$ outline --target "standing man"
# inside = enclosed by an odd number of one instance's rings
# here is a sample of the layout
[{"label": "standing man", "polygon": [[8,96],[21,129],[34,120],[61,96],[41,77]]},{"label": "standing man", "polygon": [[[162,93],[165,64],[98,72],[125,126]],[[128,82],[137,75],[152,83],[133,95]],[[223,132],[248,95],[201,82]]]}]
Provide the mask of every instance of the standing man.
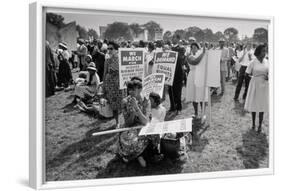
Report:
[{"label": "standing man", "polygon": [[97,73],[99,75],[100,79],[103,79],[104,70],[105,54],[101,49],[102,49],[102,43],[100,42],[99,44],[95,46],[93,51],[92,54],[93,61],[96,63]]},{"label": "standing man", "polygon": [[233,74],[233,67],[234,63],[232,62],[232,58],[234,55],[235,54],[234,49],[234,45],[235,44],[231,43],[230,44],[228,47],[229,54],[228,57],[229,55],[229,60],[227,62],[227,81],[230,80]]},{"label": "standing man", "polygon": [[225,45],[225,41],[222,37],[219,41],[219,50],[223,51],[221,52],[220,67],[220,75],[221,89],[221,93],[218,95],[222,96],[224,94],[225,88],[226,75],[227,69],[227,63],[229,59],[229,53],[228,49],[223,45]]},{"label": "standing man", "polygon": [[175,72],[174,76],[173,85],[169,87],[170,106],[170,110],[168,111],[177,111],[177,113],[180,113],[182,109],[181,98],[182,87],[183,75],[183,66],[185,59],[185,48],[180,46],[178,43],[180,39],[180,37],[178,34],[174,39],[174,47],[172,47],[172,51],[178,52],[178,58],[176,63]]},{"label": "standing man", "polygon": [[245,81],[245,88],[243,96],[243,100],[247,99],[246,98],[247,93],[250,80],[250,78],[245,72],[249,64],[253,59],[254,56],[251,47],[252,49],[252,45],[249,42],[246,47],[243,51],[244,51],[241,57],[239,58],[238,56],[238,61],[241,65],[240,69],[239,70],[238,82],[236,88],[234,99],[236,101],[238,101],[238,99],[240,92],[241,89],[244,81]]},{"label": "standing man", "polygon": [[80,71],[86,71],[87,66],[86,65],[86,61],[85,59],[88,54],[88,50],[85,44],[83,39],[79,39],[78,42],[79,46],[77,50],[77,54],[79,59],[79,63]]}]

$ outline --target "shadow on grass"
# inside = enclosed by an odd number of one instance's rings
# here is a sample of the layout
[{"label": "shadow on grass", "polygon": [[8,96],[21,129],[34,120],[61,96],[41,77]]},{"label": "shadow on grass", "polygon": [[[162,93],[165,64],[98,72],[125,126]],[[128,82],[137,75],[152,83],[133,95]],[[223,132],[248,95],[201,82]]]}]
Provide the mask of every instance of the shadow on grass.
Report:
[{"label": "shadow on grass", "polygon": [[241,103],[237,101],[238,102],[234,102],[234,106],[233,110],[238,114],[243,117],[244,116],[245,116],[247,112],[244,110],[244,103]]},{"label": "shadow on grass", "polygon": [[222,96],[216,95],[212,95],[211,98],[211,104],[212,106],[217,103],[221,103],[221,100]]},{"label": "shadow on grass", "polygon": [[208,129],[209,125],[205,125],[205,126],[201,124],[201,120],[193,120],[192,131],[192,140],[191,151],[198,152],[202,152],[207,144],[209,143],[207,138],[201,138],[201,137],[207,129]]},{"label": "shadow on grass", "polygon": [[74,106],[76,105],[72,102],[68,104],[61,108],[62,109],[64,113],[68,113],[74,111],[75,110]]},{"label": "shadow on grass", "polygon": [[236,149],[238,153],[239,153],[243,160],[243,163],[246,169],[254,169],[259,168],[259,162],[264,159],[267,155],[268,146],[268,142],[265,134],[261,133],[262,134],[258,134],[256,131],[250,130],[245,133],[244,133],[242,137],[243,141],[243,145],[241,147],[237,147]]},{"label": "shadow on grass", "polygon": [[96,177],[97,178],[103,178],[124,177],[141,176],[156,175],[173,174],[177,174],[182,172],[183,166],[186,161],[167,158],[165,158],[161,161],[157,163],[150,163],[148,160],[147,166],[146,168],[142,168],[139,163],[135,160],[128,163],[125,163],[117,156],[111,160],[104,169],[100,170]]},{"label": "shadow on grass", "polygon": [[[99,132],[101,128],[102,129],[104,125],[101,124],[105,121],[101,121],[99,120],[88,126],[90,127],[94,127],[94,128],[88,131],[85,135],[84,139],[78,142],[72,144],[68,146],[52,159],[49,161],[47,161],[47,169],[52,168],[54,168],[61,165],[71,159],[73,154],[79,155],[79,158],[75,161],[78,162],[81,160],[86,160],[94,156],[96,156],[104,152],[110,145],[114,144],[115,138],[116,138],[116,134],[103,135],[102,136],[92,137],[92,133],[97,132]],[[108,130],[113,128],[113,126],[109,126],[111,127],[102,130]]]}]

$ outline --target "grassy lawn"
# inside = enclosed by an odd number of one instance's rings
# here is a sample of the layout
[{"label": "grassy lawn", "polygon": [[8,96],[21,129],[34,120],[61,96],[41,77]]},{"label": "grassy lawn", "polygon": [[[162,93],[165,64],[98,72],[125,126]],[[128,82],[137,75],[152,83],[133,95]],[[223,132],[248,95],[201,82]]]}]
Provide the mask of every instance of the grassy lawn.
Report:
[{"label": "grassy lawn", "polygon": [[[208,127],[203,127],[198,122],[194,122],[193,127],[193,143],[186,157],[178,159],[166,159],[156,164],[148,164],[148,168],[141,168],[137,162],[133,162],[125,164],[115,155],[116,151],[117,134],[113,134],[96,137],[91,137],[92,133],[114,128],[115,122],[113,119],[107,120],[98,119],[93,116],[83,113],[73,107],[71,103],[73,99],[72,92],[58,92],[53,96],[46,99],[45,129],[46,133],[46,175],[47,181],[88,179],[122,177],[171,174],[234,170],[263,168],[268,167],[268,114],[265,113],[263,131],[260,135],[251,130],[251,114],[243,111],[243,102],[236,103],[232,100],[236,86],[230,82],[226,82],[226,93],[222,97],[216,96],[212,97],[212,124]],[[166,120],[188,118],[193,114],[193,105],[184,103],[182,114],[176,116],[174,115],[168,115]],[[169,97],[167,94],[164,106],[169,110]],[[122,115],[120,115],[120,121],[123,122]],[[245,91],[242,87],[241,94]]]}]

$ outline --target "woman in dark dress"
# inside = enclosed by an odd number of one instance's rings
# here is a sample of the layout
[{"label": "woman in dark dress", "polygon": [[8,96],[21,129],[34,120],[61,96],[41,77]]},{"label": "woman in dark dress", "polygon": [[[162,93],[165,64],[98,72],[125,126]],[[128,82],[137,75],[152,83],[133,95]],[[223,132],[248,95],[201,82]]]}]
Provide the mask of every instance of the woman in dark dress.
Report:
[{"label": "woman in dark dress", "polygon": [[58,59],[60,64],[59,63],[58,80],[58,84],[56,84],[60,87],[63,85],[66,90],[69,89],[69,85],[72,79],[72,75],[68,60],[69,60],[69,54],[67,51],[67,47],[65,43],[59,43],[59,48],[63,51],[60,51],[58,55]]}]

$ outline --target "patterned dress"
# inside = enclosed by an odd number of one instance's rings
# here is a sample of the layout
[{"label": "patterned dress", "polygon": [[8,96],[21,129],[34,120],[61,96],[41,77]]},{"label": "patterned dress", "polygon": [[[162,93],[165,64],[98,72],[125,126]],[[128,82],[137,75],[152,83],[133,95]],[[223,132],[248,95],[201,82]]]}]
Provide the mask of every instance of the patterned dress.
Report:
[{"label": "patterned dress", "polygon": [[[150,140],[146,137],[142,136],[140,137],[138,136],[140,129],[136,130],[137,129],[131,129],[133,130],[126,131],[121,133],[119,137],[118,148],[118,152],[120,156],[129,161],[134,159],[140,156],[144,151],[148,145]],[[132,105],[131,102],[132,97],[129,96],[124,99],[122,107],[122,111],[124,118],[125,123],[124,127],[134,127],[140,125],[142,125],[140,121],[136,115],[133,121],[129,121],[130,115],[134,115],[134,110]],[[138,105],[144,115],[148,116],[149,111],[148,113],[149,104],[148,100],[144,98],[145,99],[139,100],[138,101]]]},{"label": "patterned dress", "polygon": [[119,87],[119,66],[118,61],[119,61],[117,52],[110,57],[106,58],[105,63],[105,78],[103,84],[104,82],[104,91],[106,98],[108,101],[110,105],[112,110],[121,110],[121,105],[122,99],[126,97],[127,94],[126,89],[120,90]]}]

